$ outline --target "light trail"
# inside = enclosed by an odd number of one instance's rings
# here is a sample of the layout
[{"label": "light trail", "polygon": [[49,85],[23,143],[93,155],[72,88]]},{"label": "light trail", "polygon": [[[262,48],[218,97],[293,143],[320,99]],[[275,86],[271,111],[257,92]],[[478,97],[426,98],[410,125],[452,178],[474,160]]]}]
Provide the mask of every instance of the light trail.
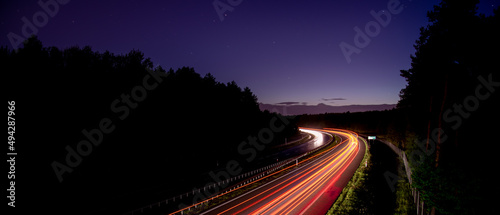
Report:
[{"label": "light trail", "polygon": [[302,132],[308,133],[314,136],[313,143],[315,148],[323,144],[323,133],[314,130],[304,129],[300,128],[302,129],[298,129]]},{"label": "light trail", "polygon": [[[322,144],[323,134],[328,133],[342,137],[343,141],[337,145],[299,162],[299,167],[290,166],[280,171],[286,171],[291,168],[295,168],[282,176],[257,188],[227,202],[215,207],[204,213],[209,214],[302,214],[310,214],[325,213],[331,206],[336,199],[347,182],[352,176],[353,172],[351,168],[349,174],[344,174],[349,167],[357,168],[361,160],[359,159],[360,153],[364,154],[364,145],[361,149],[357,134],[350,131],[338,129],[318,129],[300,128],[301,131],[309,133],[315,136],[313,140],[315,144]],[[336,185],[340,182],[341,185]]]},{"label": "light trail", "polygon": [[288,191],[276,197],[271,201],[248,214],[293,214],[293,211],[304,204],[308,207],[314,203],[323,192],[318,192],[320,188],[324,188],[326,184],[332,184],[329,179],[333,179],[335,175],[341,175],[347,166],[353,159],[358,150],[357,143],[352,135],[349,135],[349,143],[344,146],[339,154],[337,153],[329,155],[326,161],[322,163],[322,168],[318,169],[314,174],[310,175],[304,174],[302,182],[293,186],[289,187]]},{"label": "light trail", "polygon": [[[294,177],[291,177],[285,180],[277,185],[270,188],[252,197],[244,202],[240,203],[237,205],[227,210],[222,212],[223,213],[228,211],[250,200],[260,196],[261,195],[262,195],[268,191],[273,191],[271,190],[275,188],[279,189],[266,196],[262,198],[256,202],[246,207],[239,211],[237,212],[241,212],[258,203],[261,201],[266,199],[272,195],[286,188],[290,185],[299,180],[303,178],[305,176],[301,176],[291,182],[282,186],[281,185],[286,182],[292,179],[294,179]],[[315,165],[317,166],[312,166],[306,169],[307,173],[310,173],[314,171],[318,168],[319,168],[319,165]]]}]

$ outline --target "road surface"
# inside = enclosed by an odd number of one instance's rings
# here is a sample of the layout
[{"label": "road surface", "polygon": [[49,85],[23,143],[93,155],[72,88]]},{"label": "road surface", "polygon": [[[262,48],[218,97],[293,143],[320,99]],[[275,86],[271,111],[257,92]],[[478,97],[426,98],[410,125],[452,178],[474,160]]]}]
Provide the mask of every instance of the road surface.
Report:
[{"label": "road surface", "polygon": [[333,129],[324,130],[308,129],[303,130],[318,132],[324,132],[334,134],[342,138],[342,142],[333,148],[314,158],[303,161],[294,169],[274,180],[206,211],[201,214],[325,214],[334,202],[357,168],[359,166],[365,152],[365,146],[355,133],[349,131]]}]

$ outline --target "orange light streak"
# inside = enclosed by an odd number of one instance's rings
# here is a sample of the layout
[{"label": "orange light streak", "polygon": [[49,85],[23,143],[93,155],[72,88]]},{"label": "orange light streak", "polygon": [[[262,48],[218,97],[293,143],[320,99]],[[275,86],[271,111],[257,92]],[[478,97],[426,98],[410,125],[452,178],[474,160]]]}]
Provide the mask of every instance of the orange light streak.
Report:
[{"label": "orange light streak", "polygon": [[[298,172],[291,175],[277,184],[260,192],[257,194],[217,214],[224,214],[228,213],[235,214],[241,213],[260,214],[289,214],[298,212],[301,214],[306,212],[329,188],[333,186],[347,168],[353,161],[359,152],[358,134],[349,130],[327,128],[323,129],[299,128],[301,129],[312,130],[334,134],[347,138],[331,148],[301,161],[297,164],[303,164],[315,158],[322,159],[308,164],[301,169],[293,170]],[[198,205],[243,188],[287,170],[296,166],[292,165],[239,187],[217,195],[189,207],[193,207]],[[262,202],[266,203],[256,209],[251,209]],[[175,214],[187,209],[185,208],[170,214]],[[279,191],[285,192],[277,195]],[[318,156],[328,155],[325,157]],[[332,152],[337,149],[338,151]]]},{"label": "orange light streak", "polygon": [[[299,184],[291,188],[286,192],[275,198],[271,201],[251,213],[252,214],[289,214],[307,199],[312,198],[312,201],[307,203],[307,208],[318,199],[320,195],[331,185],[334,183],[352,161],[359,150],[357,143],[353,135],[349,132],[349,137],[350,143],[345,146],[339,156],[332,154],[328,160],[329,164],[320,169],[315,173]],[[321,187],[326,187],[321,192],[312,197]],[[338,175],[329,184],[329,179],[336,175]],[[306,188],[305,186],[312,181]],[[328,183],[329,186],[323,186]],[[333,133],[335,131],[329,131]]]}]

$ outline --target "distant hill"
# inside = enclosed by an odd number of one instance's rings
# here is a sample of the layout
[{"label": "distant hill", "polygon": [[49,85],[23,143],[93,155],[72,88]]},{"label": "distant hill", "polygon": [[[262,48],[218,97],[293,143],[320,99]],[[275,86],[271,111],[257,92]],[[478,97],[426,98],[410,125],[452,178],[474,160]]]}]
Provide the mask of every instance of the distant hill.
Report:
[{"label": "distant hill", "polygon": [[267,110],[271,112],[276,112],[285,115],[295,115],[310,114],[333,113],[341,113],[349,111],[350,112],[357,112],[374,111],[389,110],[395,108],[397,104],[389,104],[367,105],[357,105],[337,106],[333,106],[322,103],[315,105],[283,105],[267,104],[259,103],[260,110]]}]

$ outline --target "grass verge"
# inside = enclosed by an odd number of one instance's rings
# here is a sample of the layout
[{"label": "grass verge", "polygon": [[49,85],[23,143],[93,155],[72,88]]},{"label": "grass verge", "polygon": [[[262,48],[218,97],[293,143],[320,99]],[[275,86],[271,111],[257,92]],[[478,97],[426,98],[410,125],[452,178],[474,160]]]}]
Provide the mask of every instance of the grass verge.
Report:
[{"label": "grass verge", "polygon": [[365,163],[369,163],[371,155],[368,149],[368,146],[364,138],[363,141],[366,147],[365,153],[362,161],[351,179],[348,183],[344,188],[339,196],[335,202],[327,213],[328,215],[337,214],[362,214],[366,211],[366,207],[360,207],[357,200],[358,196],[356,194],[358,190],[363,188],[364,181],[367,179],[367,172],[371,165],[365,167]]},{"label": "grass verge", "polygon": [[[415,214],[416,211],[411,194],[411,189],[405,174],[402,160],[389,148],[381,143],[372,143],[369,149],[368,146],[363,160],[353,176],[330,209],[327,214]],[[397,174],[397,182],[392,185],[393,178],[388,179],[385,173],[392,173]],[[369,162],[365,169],[365,161]],[[391,187],[395,188],[393,191]]]},{"label": "grass verge", "polygon": [[396,186],[396,203],[395,214],[416,214],[416,208],[414,203],[413,202],[413,198],[411,194],[411,186],[406,176],[404,168],[401,164],[404,162],[399,158],[400,162],[400,166],[398,169],[398,175],[399,179]]}]

